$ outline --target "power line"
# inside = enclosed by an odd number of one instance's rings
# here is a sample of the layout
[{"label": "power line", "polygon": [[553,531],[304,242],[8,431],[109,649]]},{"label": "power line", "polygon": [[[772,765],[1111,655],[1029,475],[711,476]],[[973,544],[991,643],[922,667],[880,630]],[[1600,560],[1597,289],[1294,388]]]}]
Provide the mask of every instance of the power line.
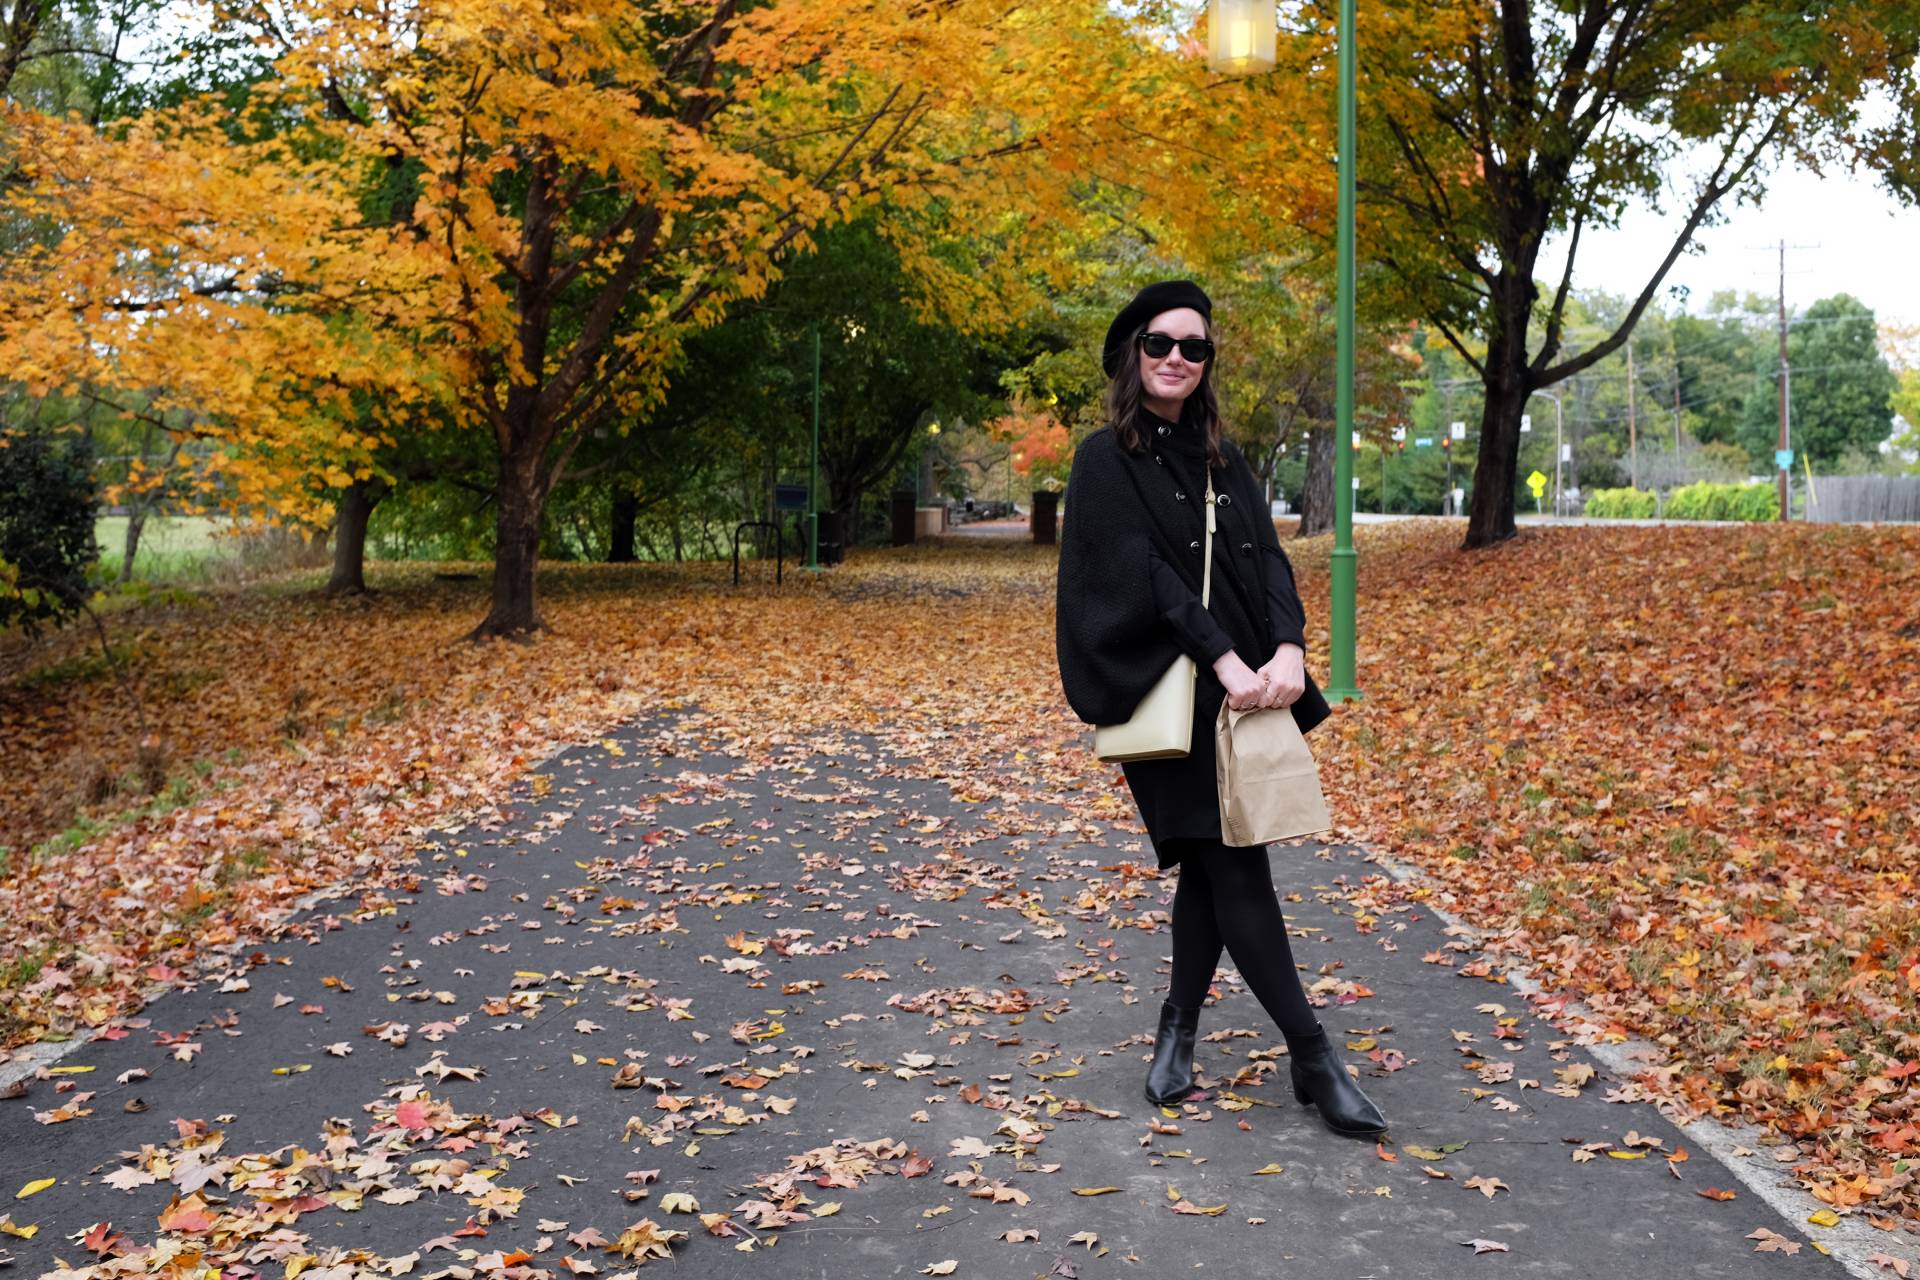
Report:
[{"label": "power line", "polygon": [[[1753,339],[1760,338],[1765,331],[1757,327],[1752,331],[1743,334],[1717,333],[1706,335],[1715,345],[1711,346],[1704,344],[1690,348],[1683,348],[1676,343],[1655,353],[1686,361],[1696,359],[1704,352],[1725,353],[1742,337]],[[1483,380],[1476,375],[1450,379],[1436,379],[1426,385],[1441,386],[1460,386],[1481,385]],[[1796,323],[1806,324],[1831,323],[1859,320],[1856,316],[1813,317]],[[1592,333],[1610,336],[1611,330],[1593,330]],[[1579,355],[1579,350],[1565,352],[1569,356]],[[1571,377],[1586,376],[1583,371]],[[1614,359],[1611,354],[1606,360]]]}]

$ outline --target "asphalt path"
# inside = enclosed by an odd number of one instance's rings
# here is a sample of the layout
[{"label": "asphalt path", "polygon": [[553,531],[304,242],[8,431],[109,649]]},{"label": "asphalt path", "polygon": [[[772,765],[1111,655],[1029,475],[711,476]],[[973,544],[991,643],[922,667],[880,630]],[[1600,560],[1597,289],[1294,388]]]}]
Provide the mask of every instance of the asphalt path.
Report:
[{"label": "asphalt path", "polygon": [[827,753],[796,745],[750,762],[701,746],[663,717],[565,752],[516,787],[508,822],[443,832],[408,890],[319,903],[278,943],[244,949],[193,989],[163,995],[119,1038],[87,1042],[0,1105],[0,1201],[15,1275],[145,1275],[219,1265],[227,1275],[623,1275],[649,1267],[702,1277],[1230,1275],[1716,1277],[1840,1274],[1800,1226],[1771,1209],[1512,988],[1460,934],[1417,905],[1368,906],[1382,869],[1356,850],[1307,844],[1270,851],[1302,972],[1320,1016],[1393,1126],[1383,1144],[1336,1137],[1290,1095],[1282,1038],[1224,959],[1196,1058],[1204,1093],[1175,1108],[1154,1108],[1140,1094],[1158,1005],[1166,986],[1171,877],[1156,878],[1139,834],[1036,815],[1030,834],[1010,837],[975,804],[857,738]]}]

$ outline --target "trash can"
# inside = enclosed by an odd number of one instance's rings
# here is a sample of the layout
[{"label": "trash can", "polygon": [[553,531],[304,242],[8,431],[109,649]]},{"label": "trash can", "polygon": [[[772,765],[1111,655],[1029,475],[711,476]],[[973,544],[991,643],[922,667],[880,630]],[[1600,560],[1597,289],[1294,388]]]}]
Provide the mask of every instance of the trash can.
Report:
[{"label": "trash can", "polygon": [[844,559],[845,521],[844,513],[833,511],[821,511],[818,515],[818,563],[823,566],[838,564]]},{"label": "trash can", "polygon": [[917,493],[910,489],[897,489],[892,492],[890,502],[890,520],[893,547],[908,545],[916,541],[917,525]]},{"label": "trash can", "polygon": [[1030,522],[1034,543],[1042,545],[1051,545],[1057,542],[1058,505],[1059,493],[1047,490],[1037,490],[1032,492],[1032,504]]}]

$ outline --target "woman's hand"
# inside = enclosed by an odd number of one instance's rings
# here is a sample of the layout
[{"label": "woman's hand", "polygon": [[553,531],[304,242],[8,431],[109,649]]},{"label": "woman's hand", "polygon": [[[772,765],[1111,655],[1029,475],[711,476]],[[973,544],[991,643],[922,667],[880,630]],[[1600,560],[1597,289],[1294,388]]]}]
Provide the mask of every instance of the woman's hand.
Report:
[{"label": "woman's hand", "polygon": [[1258,706],[1280,708],[1290,706],[1305,693],[1304,651],[1298,646],[1289,643],[1280,645],[1272,658],[1255,673],[1255,677],[1265,679]]},{"label": "woman's hand", "polygon": [[1230,649],[1213,663],[1213,669],[1225,690],[1227,704],[1235,710],[1246,710],[1262,704],[1263,686],[1259,675],[1249,668],[1234,650]]}]

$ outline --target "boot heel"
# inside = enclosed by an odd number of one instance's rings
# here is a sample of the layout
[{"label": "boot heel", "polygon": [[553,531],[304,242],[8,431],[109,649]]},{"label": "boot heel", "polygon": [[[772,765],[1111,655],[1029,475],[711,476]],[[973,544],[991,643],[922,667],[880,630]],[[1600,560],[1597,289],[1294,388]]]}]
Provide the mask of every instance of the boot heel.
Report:
[{"label": "boot heel", "polygon": [[1183,1008],[1164,1001],[1162,1007],[1144,1092],[1148,1101],[1157,1106],[1173,1106],[1194,1092],[1197,1086],[1192,1071],[1193,1052],[1196,1038],[1199,1007]]},{"label": "boot heel", "polygon": [[1304,1105],[1311,1105],[1314,1100],[1296,1084],[1293,1088],[1293,1094],[1299,1104]]},{"label": "boot heel", "polygon": [[1348,1073],[1345,1065],[1322,1033],[1300,1037],[1298,1046],[1289,1046],[1298,1057],[1289,1072],[1296,1100],[1316,1106],[1323,1122],[1337,1134],[1353,1138],[1376,1137],[1385,1133],[1388,1127],[1385,1118]]}]

